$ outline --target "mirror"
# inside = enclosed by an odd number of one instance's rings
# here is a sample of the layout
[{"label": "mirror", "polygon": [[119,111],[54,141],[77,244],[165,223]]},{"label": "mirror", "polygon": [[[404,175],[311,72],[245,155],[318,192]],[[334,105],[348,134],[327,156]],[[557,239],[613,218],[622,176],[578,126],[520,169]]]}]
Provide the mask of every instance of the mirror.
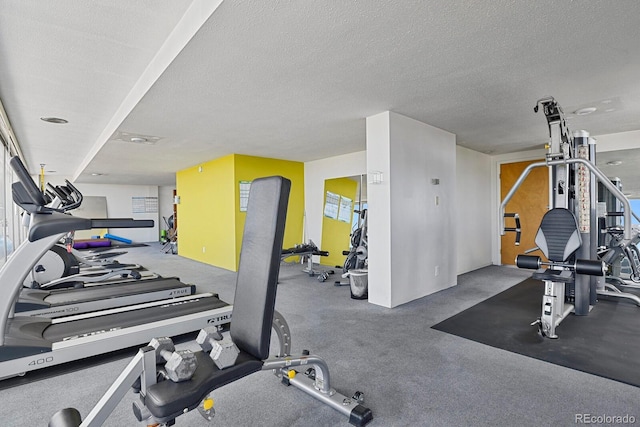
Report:
[{"label": "mirror", "polygon": [[[632,149],[604,152],[597,152],[596,157],[596,165],[608,178],[620,178],[622,185],[622,191],[630,201],[632,210],[635,214],[640,216],[640,148]],[[638,223],[634,218],[632,223]]]},{"label": "mirror", "polygon": [[354,212],[362,207],[366,208],[366,175],[356,175],[348,177],[338,178],[325,180],[324,191],[321,250],[330,252],[328,257],[320,257],[320,264],[336,268],[343,265],[346,257],[342,252],[350,249],[351,234],[359,225],[359,214]]},{"label": "mirror", "polygon": [[640,199],[640,148],[638,149],[633,149],[605,152],[598,152],[596,156],[596,163],[599,169],[606,175],[611,178],[617,177],[621,180],[623,192],[630,199]]}]

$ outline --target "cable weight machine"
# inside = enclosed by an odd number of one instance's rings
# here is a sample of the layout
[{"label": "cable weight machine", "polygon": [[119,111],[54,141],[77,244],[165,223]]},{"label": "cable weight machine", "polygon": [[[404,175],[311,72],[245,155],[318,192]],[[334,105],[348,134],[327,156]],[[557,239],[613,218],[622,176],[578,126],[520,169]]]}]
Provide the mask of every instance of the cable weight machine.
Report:
[{"label": "cable weight machine", "polygon": [[[537,100],[534,112],[542,111],[547,121],[550,139],[544,161],[530,164],[522,173],[500,205],[500,224],[501,236],[510,231],[516,231],[516,245],[519,244],[520,226],[505,228],[505,218],[519,218],[518,213],[506,213],[506,206],[533,168],[545,167],[549,168],[549,211],[556,209],[565,209],[575,217],[575,224],[580,244],[572,245],[575,251],[547,264],[530,259],[525,255],[519,255],[516,263],[523,268],[538,268],[544,265],[550,273],[543,277],[539,270],[533,277],[545,281],[545,293],[543,300],[542,316],[536,322],[542,335],[555,338],[555,328],[568,314],[587,315],[597,301],[597,295],[603,295],[629,299],[640,306],[640,299],[635,295],[621,292],[603,281],[604,265],[600,260],[601,274],[595,264],[586,269],[576,269],[577,262],[597,260],[598,237],[597,216],[597,182],[606,187],[623,206],[624,224],[631,224],[631,210],[629,202],[619,189],[595,166],[595,142],[584,129],[571,133],[566,123],[562,109],[553,97]],[[630,227],[625,227],[622,245],[631,242]],[[570,271],[570,278],[560,280],[559,273],[563,271]],[[541,248],[536,235],[538,247],[527,251],[527,253],[540,249],[547,257],[546,248]]]}]

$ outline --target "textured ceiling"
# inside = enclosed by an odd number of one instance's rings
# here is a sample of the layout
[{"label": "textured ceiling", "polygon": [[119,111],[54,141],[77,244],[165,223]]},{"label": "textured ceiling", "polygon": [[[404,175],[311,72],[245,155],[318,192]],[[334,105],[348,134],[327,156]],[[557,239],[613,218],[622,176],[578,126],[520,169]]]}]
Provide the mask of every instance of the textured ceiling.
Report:
[{"label": "textured ceiling", "polygon": [[[582,107],[597,106],[596,114],[568,119],[570,127],[599,135],[640,129],[640,2],[633,0],[603,1],[432,0],[312,1],[224,1],[216,8],[203,9],[204,1],[48,1],[14,1],[0,11],[0,96],[33,173],[40,164],[83,182],[173,184],[176,170],[232,153],[305,161],[365,150],[365,118],[388,109],[457,134],[457,144],[485,153],[500,154],[541,147],[548,137],[545,118],[532,112],[537,99],[553,95],[568,113]],[[153,146],[122,141],[122,133],[158,137]],[[185,33],[181,47],[169,56],[166,41]],[[51,125],[38,120],[45,115],[68,118],[68,125]],[[170,59],[147,66],[162,55]]]},{"label": "textured ceiling", "polygon": [[640,198],[640,149],[628,149],[601,153],[597,153],[597,164],[600,170],[607,176],[611,178],[619,178],[622,183],[622,191],[629,197]]}]

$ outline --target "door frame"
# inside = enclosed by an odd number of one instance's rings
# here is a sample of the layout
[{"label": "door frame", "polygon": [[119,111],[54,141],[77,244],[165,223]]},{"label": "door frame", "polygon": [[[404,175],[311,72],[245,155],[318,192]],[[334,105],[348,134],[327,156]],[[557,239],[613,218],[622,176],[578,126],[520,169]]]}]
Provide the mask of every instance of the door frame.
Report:
[{"label": "door frame", "polygon": [[504,164],[544,159],[547,152],[543,147],[541,149],[495,156],[491,158],[492,165],[491,170],[491,182],[493,183],[491,192],[492,204],[492,257],[492,265],[502,265],[501,258],[501,248],[500,219],[500,205],[502,201],[500,195],[500,187],[501,183],[500,176],[500,168]]}]

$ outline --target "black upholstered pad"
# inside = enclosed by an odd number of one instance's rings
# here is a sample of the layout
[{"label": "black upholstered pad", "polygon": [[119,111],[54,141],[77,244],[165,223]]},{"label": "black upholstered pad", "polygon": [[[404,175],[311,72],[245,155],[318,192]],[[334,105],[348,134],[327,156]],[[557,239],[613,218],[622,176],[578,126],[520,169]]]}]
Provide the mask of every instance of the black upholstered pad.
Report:
[{"label": "black upholstered pad", "polygon": [[574,283],[575,279],[575,275],[571,272],[564,270],[554,270],[546,269],[541,272],[537,272],[533,273],[532,277],[537,280],[557,282]]},{"label": "black upholstered pad", "polygon": [[207,353],[195,352],[198,362],[198,368],[190,380],[178,383],[167,380],[148,387],[145,400],[145,404],[152,415],[158,419],[165,419],[180,416],[185,408],[191,410],[195,408],[209,392],[239,379],[250,374],[261,370],[263,362],[246,353],[241,351],[234,366],[219,370]]},{"label": "black upholstered pad", "polygon": [[289,194],[291,184],[288,179],[281,177],[269,177],[254,180],[251,184],[239,263],[230,333],[232,339],[238,348],[252,355],[258,359],[264,359],[268,357],[278,278]]},{"label": "black upholstered pad", "polygon": [[554,208],[546,213],[543,218],[535,239],[535,243],[550,261],[557,262],[565,262],[582,244],[576,218],[572,212],[563,208]]}]

